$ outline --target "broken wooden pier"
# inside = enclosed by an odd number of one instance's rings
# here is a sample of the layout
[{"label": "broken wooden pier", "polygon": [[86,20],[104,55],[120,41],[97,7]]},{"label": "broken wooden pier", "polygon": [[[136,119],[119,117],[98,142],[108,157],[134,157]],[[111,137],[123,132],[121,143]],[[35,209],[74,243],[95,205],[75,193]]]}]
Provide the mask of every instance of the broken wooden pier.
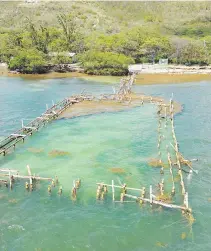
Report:
[{"label": "broken wooden pier", "polygon": [[[33,175],[32,176],[31,170],[29,165],[27,165],[27,167],[28,175],[20,175],[18,171],[17,170],[7,169],[0,169],[0,177],[7,177],[7,179],[5,180],[0,180],[0,183],[2,183],[6,185],[6,186],[10,185],[8,186],[12,189],[13,188],[13,184],[18,180],[22,180],[26,181],[25,185],[26,189],[34,190],[33,189],[33,184],[38,181],[45,181],[52,182],[53,179],[51,178],[44,177]],[[27,182],[28,180],[29,182],[29,183]]]},{"label": "broken wooden pier", "polygon": [[2,154],[5,156],[7,152],[11,149],[15,149],[17,143],[22,142],[20,141],[24,142],[25,138],[26,138],[36,132],[47,123],[55,119],[64,111],[70,106],[81,101],[85,99],[86,97],[79,95],[81,96],[66,98],[56,104],[53,104],[49,109],[47,105],[47,110],[42,114],[33,120],[28,123],[28,124],[24,125],[24,120],[22,120],[22,127],[18,130],[11,134],[0,142],[0,155]]}]

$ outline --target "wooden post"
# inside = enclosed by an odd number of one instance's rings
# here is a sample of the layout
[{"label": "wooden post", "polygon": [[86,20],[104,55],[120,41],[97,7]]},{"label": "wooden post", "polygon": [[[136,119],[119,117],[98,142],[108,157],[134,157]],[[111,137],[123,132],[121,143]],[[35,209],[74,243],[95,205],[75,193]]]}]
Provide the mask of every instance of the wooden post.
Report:
[{"label": "wooden post", "polygon": [[75,179],[73,182],[73,186],[71,194],[72,195],[72,199],[74,199],[75,200],[77,196],[77,192]]},{"label": "wooden post", "polygon": [[142,205],[144,201],[143,198],[145,198],[146,191],[144,186],[142,189],[141,196],[142,200],[141,198],[140,202]]},{"label": "wooden post", "polygon": [[29,165],[27,165],[27,168],[30,182],[30,189],[32,190],[33,189],[32,176],[31,171]]},{"label": "wooden post", "polygon": [[100,199],[101,193],[101,184],[98,184],[97,187],[96,198],[99,199]]},{"label": "wooden post", "polygon": [[152,188],[152,185],[150,185],[150,204],[154,203],[153,202]]},{"label": "wooden post", "polygon": [[11,172],[9,170],[9,179],[10,185],[10,189],[12,189],[12,183]]},{"label": "wooden post", "polygon": [[115,195],[114,184],[114,180],[112,180],[112,198],[114,202],[115,200]]},{"label": "wooden post", "polygon": [[184,196],[184,204],[187,209],[189,208],[188,201],[188,192],[186,192]]}]

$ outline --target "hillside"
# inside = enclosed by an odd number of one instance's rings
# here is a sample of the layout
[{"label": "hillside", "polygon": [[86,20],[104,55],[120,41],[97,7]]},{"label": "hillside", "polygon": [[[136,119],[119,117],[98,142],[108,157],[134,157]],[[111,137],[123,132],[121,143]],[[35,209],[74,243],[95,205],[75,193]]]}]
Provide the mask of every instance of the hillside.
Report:
[{"label": "hillside", "polygon": [[[0,15],[0,38],[2,42],[0,45],[0,51],[1,61],[8,62],[11,56],[16,56],[17,51],[32,48],[42,53],[46,54],[52,51],[73,51],[80,54],[91,51],[105,52],[115,54],[120,53],[133,59],[125,61],[130,62],[155,62],[160,58],[169,58],[169,62],[195,64],[209,64],[210,60],[211,46],[211,37],[210,33],[211,25],[211,4],[208,2],[88,2],[84,1],[78,2],[69,2],[39,1],[36,3],[27,3],[23,1],[15,2],[1,2]],[[84,56],[82,61],[87,61],[90,54]],[[69,60],[56,60],[60,63],[68,61]],[[102,53],[99,54],[102,60]],[[114,67],[109,65],[108,68]],[[92,69],[89,73],[93,73]]]},{"label": "hillside", "polygon": [[146,25],[152,27],[158,27],[162,28],[164,32],[168,32],[175,35],[180,34],[187,29],[191,27],[196,30],[201,29],[201,34],[207,34],[211,19],[211,4],[208,2],[130,2],[68,2],[38,1],[38,3],[26,3],[23,1],[16,2],[7,1],[1,2],[0,15],[0,27],[12,29],[15,28],[23,28],[26,23],[26,16],[36,23],[51,26],[58,26],[57,15],[61,13],[70,13],[75,16],[84,29],[90,32],[95,30],[107,33],[114,33],[126,28],[130,28],[135,26]]}]

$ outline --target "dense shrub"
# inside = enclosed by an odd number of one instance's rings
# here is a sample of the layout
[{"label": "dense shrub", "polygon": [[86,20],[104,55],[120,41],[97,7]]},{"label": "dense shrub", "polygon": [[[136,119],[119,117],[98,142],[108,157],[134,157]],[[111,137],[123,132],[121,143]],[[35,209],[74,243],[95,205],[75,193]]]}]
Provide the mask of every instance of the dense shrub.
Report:
[{"label": "dense shrub", "polygon": [[46,61],[43,53],[35,49],[30,49],[32,50],[21,50],[15,57],[11,58],[10,62],[9,63],[9,69],[13,70],[17,70],[23,73],[45,73],[46,71]]},{"label": "dense shrub", "polygon": [[89,52],[84,53],[80,58],[83,66],[86,73],[90,74],[101,75],[116,75],[114,76],[122,75],[126,75],[128,72],[128,65],[134,63],[134,60],[130,57],[124,55],[111,52],[87,51]]}]

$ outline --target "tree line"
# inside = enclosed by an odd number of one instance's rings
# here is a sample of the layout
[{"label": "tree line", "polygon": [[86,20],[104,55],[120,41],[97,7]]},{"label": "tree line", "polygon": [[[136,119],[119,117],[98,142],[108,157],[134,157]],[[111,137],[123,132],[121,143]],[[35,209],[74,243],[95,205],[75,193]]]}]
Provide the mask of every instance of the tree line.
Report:
[{"label": "tree line", "polygon": [[[94,31],[88,34],[83,33],[75,20],[71,14],[61,14],[57,16],[58,28],[48,26],[36,25],[28,18],[26,26],[22,29],[0,29],[0,61],[7,63],[10,70],[18,70],[24,73],[46,73],[49,69],[48,65],[63,64],[68,64],[72,63],[72,59],[68,56],[63,55],[62,52],[75,52],[78,60],[84,69],[85,73],[99,75],[124,75],[128,73],[128,65],[136,63],[157,63],[160,58],[168,58],[169,63],[192,65],[193,64],[206,65],[210,63],[211,47],[211,36],[196,39],[196,37],[171,36],[163,35],[159,29],[149,29],[145,26],[134,27],[130,29],[126,29],[115,34],[104,34]],[[56,55],[50,56],[52,51]]]}]

